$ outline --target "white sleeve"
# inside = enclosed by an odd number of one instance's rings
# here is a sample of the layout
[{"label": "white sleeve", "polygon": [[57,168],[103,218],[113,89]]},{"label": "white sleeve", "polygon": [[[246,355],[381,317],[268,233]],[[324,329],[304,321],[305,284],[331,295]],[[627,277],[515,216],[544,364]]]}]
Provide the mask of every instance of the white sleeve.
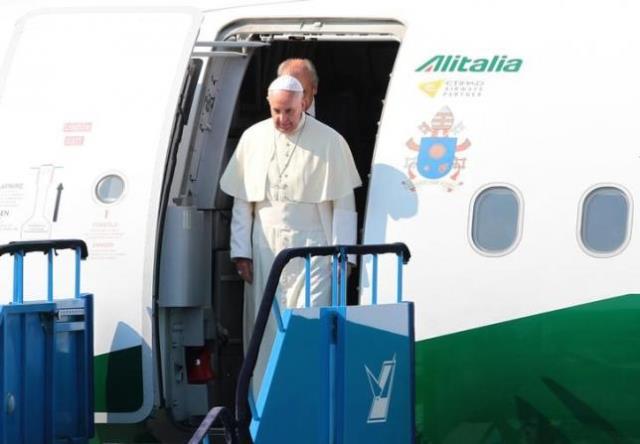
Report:
[{"label": "white sleeve", "polygon": [[[339,199],[333,201],[332,242],[333,245],[355,245],[357,242],[357,213],[355,210],[355,198],[353,192]],[[349,262],[356,264],[355,256],[349,254]]]},{"label": "white sleeve", "polygon": [[230,241],[230,258],[252,258],[252,253],[251,236],[253,217],[253,203],[244,200],[239,198],[234,198],[234,202],[232,211]]}]

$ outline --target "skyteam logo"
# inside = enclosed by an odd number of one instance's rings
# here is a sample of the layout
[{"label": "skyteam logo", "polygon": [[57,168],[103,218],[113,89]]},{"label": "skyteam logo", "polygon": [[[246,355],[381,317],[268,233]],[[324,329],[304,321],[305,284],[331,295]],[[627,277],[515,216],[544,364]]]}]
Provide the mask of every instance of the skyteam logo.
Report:
[{"label": "skyteam logo", "polygon": [[474,59],[469,57],[458,55],[437,55],[432,57],[416,69],[416,72],[468,72],[472,73],[479,72],[519,72],[524,60],[516,58],[511,59],[506,55],[495,55],[490,58],[478,58]]},{"label": "skyteam logo", "polygon": [[386,422],[391,398],[396,365],[395,354],[391,360],[383,361],[378,377],[376,378],[365,364],[365,368],[373,397],[367,421],[367,423],[375,423]]}]

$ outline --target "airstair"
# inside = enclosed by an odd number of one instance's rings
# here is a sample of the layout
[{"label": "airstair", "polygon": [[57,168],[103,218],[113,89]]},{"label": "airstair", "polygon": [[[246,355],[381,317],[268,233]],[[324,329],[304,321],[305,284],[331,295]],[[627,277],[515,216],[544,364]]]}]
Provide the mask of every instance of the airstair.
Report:
[{"label": "airstair", "polygon": [[[0,306],[0,391],[1,397],[0,444],[28,443],[86,443],[93,435],[93,380],[92,295],[80,293],[80,261],[88,256],[86,244],[79,240],[52,240],[50,241],[16,242],[0,246],[0,257],[9,253],[14,258],[13,275],[13,303]],[[47,254],[47,300],[24,301],[24,268],[25,256],[34,252]],[[57,250],[70,249],[75,251],[75,296],[67,299],[54,299],[53,273],[54,259]]]},{"label": "airstair", "polygon": [[[402,269],[411,256],[405,244],[375,245],[315,247],[282,250],[276,258],[270,273],[251,339],[237,383],[235,413],[219,406],[211,409],[192,438],[189,444],[208,443],[212,425],[223,424],[227,444],[252,442],[257,444],[315,443],[319,444],[368,443],[414,443],[414,346],[413,303],[402,301]],[[305,261],[306,308],[280,310],[275,297],[282,270],[293,259]],[[371,283],[372,305],[347,306],[347,286],[346,282],[348,255],[372,255]],[[332,256],[331,305],[326,307],[310,307],[311,258],[315,256]],[[397,284],[394,304],[378,304],[378,255],[389,253],[397,255]],[[255,396],[251,386],[260,349],[270,315],[274,318],[277,329],[263,378]]]}]

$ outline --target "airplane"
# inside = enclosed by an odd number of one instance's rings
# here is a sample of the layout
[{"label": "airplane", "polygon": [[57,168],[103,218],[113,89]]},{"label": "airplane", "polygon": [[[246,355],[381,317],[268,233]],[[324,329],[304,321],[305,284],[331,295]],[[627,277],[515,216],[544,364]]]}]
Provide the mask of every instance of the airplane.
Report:
[{"label": "airplane", "polygon": [[[638,382],[640,375],[639,275],[634,268],[640,258],[634,202],[640,191],[640,149],[635,145],[640,84],[636,75],[639,38],[634,31],[639,7],[632,2],[564,2],[552,4],[456,0],[444,3],[308,1],[197,1],[190,7],[143,2],[120,6],[51,3],[29,12],[12,5],[23,17],[4,16],[1,23],[16,22],[0,60],[0,243],[32,239],[81,238],[87,242],[90,254],[83,271],[83,288],[95,294],[95,402],[96,442],[179,441],[213,405],[231,405],[243,351],[241,340],[242,285],[229,259],[230,198],[219,190],[218,180],[244,129],[269,115],[265,95],[280,62],[289,57],[309,57],[319,70],[316,117],[339,131],[348,141],[364,184],[356,191],[360,244],[405,242],[413,253],[404,275],[404,297],[415,304],[416,443],[616,442],[640,440]],[[371,259],[363,258],[351,282],[359,304],[371,304]],[[380,257],[379,302],[390,301],[395,293],[395,261]],[[378,366],[362,372],[384,413],[384,383],[392,369]],[[61,293],[71,291],[71,264],[57,267],[55,283]],[[42,294],[42,283],[26,281],[26,294]],[[44,258],[25,265],[34,274],[44,267]],[[2,278],[2,296],[10,294],[10,279]],[[5,278],[9,264],[0,263]]]}]

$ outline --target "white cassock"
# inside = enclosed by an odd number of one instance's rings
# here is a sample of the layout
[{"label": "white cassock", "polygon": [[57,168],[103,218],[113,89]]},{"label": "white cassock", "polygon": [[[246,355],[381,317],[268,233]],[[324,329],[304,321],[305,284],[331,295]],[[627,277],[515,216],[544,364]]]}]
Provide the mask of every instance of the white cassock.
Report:
[{"label": "white cassock", "polygon": [[[297,129],[288,135],[276,130],[272,118],[262,121],[245,130],[220,182],[221,190],[234,197],[231,227],[231,258],[251,258],[253,262],[253,285],[245,284],[245,292],[243,341],[247,348],[272,263],[278,252],[285,248],[355,243],[357,218],[354,201],[353,189],[361,184],[351,152],[345,140],[334,130],[312,117],[303,115]],[[286,267],[281,276],[277,299],[281,307],[304,307],[304,259],[295,259]],[[330,304],[330,257],[314,257],[311,262],[311,306]]]}]

